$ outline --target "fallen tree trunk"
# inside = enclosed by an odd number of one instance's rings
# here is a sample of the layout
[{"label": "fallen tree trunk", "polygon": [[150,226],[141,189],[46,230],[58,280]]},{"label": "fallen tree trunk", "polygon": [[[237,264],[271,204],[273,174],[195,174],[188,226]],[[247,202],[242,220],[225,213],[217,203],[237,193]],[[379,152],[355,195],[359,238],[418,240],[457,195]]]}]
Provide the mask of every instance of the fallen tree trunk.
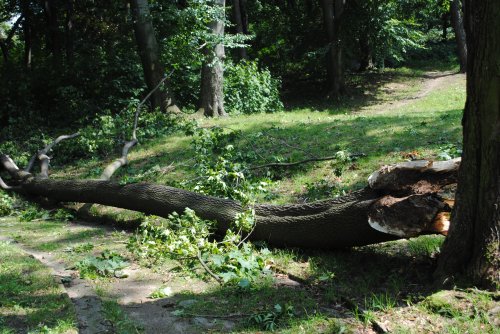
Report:
[{"label": "fallen tree trunk", "polygon": [[[279,206],[275,205],[255,205],[256,225],[250,237],[254,240],[266,240],[270,245],[328,249],[363,245],[433,233],[447,233],[448,215],[451,209],[446,200],[437,194],[446,185],[456,183],[456,175],[460,159],[443,162],[414,161],[392,166],[386,166],[371,175],[369,179],[369,186],[363,189],[338,198],[305,204]],[[245,209],[241,204],[233,200],[217,198],[167,186],[145,183],[136,183],[123,185],[107,180],[57,180],[35,176],[19,169],[9,157],[0,154],[0,170],[6,171],[12,179],[8,190],[32,196],[39,196],[62,202],[78,202],[102,204],[166,217],[173,212],[182,212],[188,207],[195,211],[198,216],[204,219],[217,221],[219,232],[223,232],[234,219],[236,215]]]}]

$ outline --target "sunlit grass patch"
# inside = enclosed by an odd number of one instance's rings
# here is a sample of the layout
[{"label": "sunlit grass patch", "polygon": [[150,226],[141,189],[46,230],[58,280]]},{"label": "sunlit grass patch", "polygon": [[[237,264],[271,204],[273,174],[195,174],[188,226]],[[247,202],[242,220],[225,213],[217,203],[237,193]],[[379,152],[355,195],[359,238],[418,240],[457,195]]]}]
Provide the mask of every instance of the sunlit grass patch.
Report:
[{"label": "sunlit grass patch", "polygon": [[73,306],[67,296],[54,281],[49,269],[33,258],[25,254],[9,242],[1,241],[0,246],[0,292],[0,333],[11,333],[23,332],[36,333],[40,332],[47,333],[77,333],[76,320]]}]

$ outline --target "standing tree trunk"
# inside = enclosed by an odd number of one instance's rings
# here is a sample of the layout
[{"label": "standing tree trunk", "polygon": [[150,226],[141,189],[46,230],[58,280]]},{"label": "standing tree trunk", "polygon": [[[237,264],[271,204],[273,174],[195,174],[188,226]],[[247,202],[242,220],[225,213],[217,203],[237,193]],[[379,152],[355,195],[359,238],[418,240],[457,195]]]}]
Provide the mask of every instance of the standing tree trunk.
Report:
[{"label": "standing tree trunk", "polygon": [[325,29],[328,37],[329,49],[327,55],[327,72],[328,74],[329,96],[336,98],[344,92],[345,88],[343,68],[342,44],[340,38],[341,21],[345,5],[345,0],[321,0],[323,11]]},{"label": "standing tree trunk", "polygon": [[451,19],[455,35],[457,45],[458,53],[460,64],[460,72],[465,74],[467,66],[467,52],[466,37],[461,9],[460,0],[452,0],[451,5],[450,3]]},{"label": "standing tree trunk", "polygon": [[473,283],[496,288],[500,285],[500,65],[499,61],[500,47],[500,2],[496,0],[486,0],[480,1],[466,0],[465,22],[468,54],[467,79],[467,100],[463,117],[464,149],[456,197],[456,203],[452,216],[452,223],[439,260],[436,275],[439,279],[447,279],[463,271],[472,278]]},{"label": "standing tree trunk", "polygon": [[[160,61],[160,53],[158,44],[156,39],[149,8],[149,4],[147,0],[130,0],[131,7],[133,15],[135,36],[138,48],[138,52],[141,59],[146,84],[149,91],[153,91],[163,78],[165,74],[164,68]],[[174,112],[180,112],[179,108],[175,105],[173,97],[166,89],[158,89],[153,92],[150,99],[153,108],[159,108],[163,111]]]},{"label": "standing tree trunk", "polygon": [[61,49],[60,34],[57,13],[57,7],[54,0],[44,0],[44,10],[47,23],[46,43],[47,47],[52,55],[54,63],[57,66],[61,64]]},{"label": "standing tree trunk", "polygon": [[[210,117],[226,116],[227,115],[224,109],[223,82],[223,61],[225,56],[224,45],[219,43],[211,50],[206,49],[205,52],[206,59],[203,65],[201,79],[201,108],[205,116]],[[210,23],[210,29],[213,35],[224,36],[224,22],[221,20],[216,20]],[[225,9],[225,0],[214,0],[215,6],[219,8],[223,13]]]},{"label": "standing tree trunk", "polygon": [[359,71],[361,72],[374,67],[373,65],[372,46],[371,48],[369,37],[367,33],[365,33],[360,37],[359,41],[360,55],[361,53],[360,66]]},{"label": "standing tree trunk", "polygon": [[[234,22],[236,29],[237,34],[248,34],[248,25],[246,13],[246,0],[233,0],[232,9]],[[238,48],[238,53],[240,60],[248,58],[247,52],[245,47],[240,47],[242,48]]]},{"label": "standing tree trunk", "polygon": [[28,0],[21,0],[21,10],[23,14],[24,20],[22,27],[23,27],[24,51],[24,55],[23,64],[26,69],[31,69],[32,61],[32,13],[29,2]]},{"label": "standing tree trunk", "polygon": [[11,28],[5,39],[6,40],[0,40],[0,47],[4,58],[4,62],[6,65],[9,61],[9,51],[10,45],[17,30],[21,22],[24,18],[21,14],[14,23]]},{"label": "standing tree trunk", "polygon": [[66,0],[66,11],[65,34],[65,41],[66,61],[70,68],[72,67],[74,60],[74,48],[73,37],[74,39],[73,32],[73,18],[74,0]]}]

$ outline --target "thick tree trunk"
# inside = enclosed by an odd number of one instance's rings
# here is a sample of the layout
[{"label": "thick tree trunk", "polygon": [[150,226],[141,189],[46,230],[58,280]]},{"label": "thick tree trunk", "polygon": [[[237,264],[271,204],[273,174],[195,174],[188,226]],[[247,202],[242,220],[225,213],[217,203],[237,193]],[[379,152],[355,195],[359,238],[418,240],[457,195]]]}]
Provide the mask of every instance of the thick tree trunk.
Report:
[{"label": "thick tree trunk", "polygon": [[[145,81],[149,91],[153,91],[166,74],[163,66],[160,61],[160,53],[152,22],[149,8],[149,4],[147,0],[130,0],[134,21],[134,29],[139,55],[141,59]],[[172,94],[165,89],[159,89],[153,93],[150,100],[153,108],[159,108],[164,111],[173,112],[180,112],[179,108],[175,104]]]},{"label": "thick tree trunk", "polygon": [[32,13],[29,2],[28,0],[21,0],[21,9],[24,18],[23,27],[24,51],[24,55],[23,64],[26,69],[31,69],[32,61]]},{"label": "thick tree trunk", "polygon": [[465,23],[467,35],[467,49],[469,50],[467,72],[467,100],[463,117],[464,147],[463,160],[459,173],[459,180],[451,229],[439,259],[436,276],[441,279],[452,278],[456,274],[465,272],[472,278],[474,284],[480,284],[496,288],[500,287],[500,68],[499,64],[500,44],[500,3],[496,0],[473,1],[466,0]]},{"label": "thick tree trunk", "polygon": [[[246,8],[242,8],[245,4],[245,0],[233,0],[232,5],[233,18],[237,34],[248,34],[247,28],[247,24],[246,19],[243,15],[245,13],[246,15]],[[246,48],[242,47],[237,49],[240,60],[248,58]]]},{"label": "thick tree trunk", "polygon": [[345,4],[345,0],[321,0],[325,29],[328,37],[329,49],[327,55],[327,68],[329,92],[329,96],[336,98],[344,92],[345,88],[343,68],[343,55],[340,37],[340,31],[342,18]]},{"label": "thick tree trunk", "polygon": [[[406,163],[381,169],[369,178],[369,187],[339,198],[306,204],[278,206],[274,205],[255,205],[256,225],[250,237],[255,240],[266,240],[270,245],[328,249],[363,245],[419,235],[427,233],[447,233],[447,214],[450,210],[449,206],[436,194],[444,185],[455,182],[459,161],[432,163],[426,161]],[[201,218],[217,221],[221,234],[244,208],[237,201],[206,196],[188,191],[160,185],[141,183],[123,185],[105,180],[54,180],[44,177],[35,177],[29,173],[18,169],[10,158],[0,155],[0,166],[10,174],[14,180],[15,191],[33,196],[40,196],[59,201],[95,203],[129,209],[165,217],[175,211],[182,212],[188,207],[194,210]]]},{"label": "thick tree trunk", "polygon": [[74,51],[73,20],[74,0],[66,0],[66,11],[65,34],[65,41],[66,61],[70,68],[73,66],[74,60]]},{"label": "thick tree trunk", "polygon": [[458,53],[460,64],[460,72],[465,74],[467,66],[467,52],[466,37],[463,20],[461,8],[461,0],[452,0],[450,5],[451,19],[453,27],[455,33],[455,37],[457,45]]},{"label": "thick tree trunk", "polygon": [[360,37],[359,42],[359,46],[361,57],[360,62],[360,66],[359,71],[361,72],[374,67],[373,62],[372,48],[370,44],[369,38],[367,33],[364,34],[364,35]]},{"label": "thick tree trunk", "polygon": [[61,64],[61,47],[60,34],[58,20],[58,9],[55,3],[54,4],[55,0],[44,0],[44,10],[47,23],[46,43],[47,47],[52,55],[54,63],[57,66]]},{"label": "thick tree trunk", "polygon": [[[210,117],[227,116],[224,107],[223,82],[223,61],[225,56],[224,45],[222,44],[217,44],[213,50],[205,50],[206,59],[203,65],[201,79],[201,108],[205,116]],[[224,35],[224,22],[220,20],[217,20],[209,24],[212,34],[221,36]],[[215,6],[219,7],[219,10],[224,11],[225,7],[225,0],[215,0]]]}]

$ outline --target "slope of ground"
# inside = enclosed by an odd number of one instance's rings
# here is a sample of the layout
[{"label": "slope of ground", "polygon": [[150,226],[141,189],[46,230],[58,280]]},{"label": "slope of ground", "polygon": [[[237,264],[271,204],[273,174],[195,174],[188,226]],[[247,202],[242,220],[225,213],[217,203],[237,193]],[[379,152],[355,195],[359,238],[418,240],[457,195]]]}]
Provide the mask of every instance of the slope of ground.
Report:
[{"label": "slope of ground", "polygon": [[[399,333],[498,333],[500,306],[499,295],[478,290],[435,290],[432,285],[432,271],[443,237],[429,236],[336,252],[272,250],[276,271],[273,278],[249,290],[222,288],[212,282],[206,282],[171,261],[152,263],[133,255],[125,247],[134,230],[72,221],[40,221],[22,222],[15,218],[1,218],[0,235],[16,242],[27,252],[54,269],[59,280],[63,277],[68,295],[74,301],[80,333],[110,332],[115,333],[190,333],[213,332],[255,333],[273,329],[283,333],[365,333],[389,331]],[[414,158],[436,158],[440,155],[455,155],[460,145],[460,120],[464,99],[464,76],[448,73],[391,73],[390,80],[380,77],[359,103],[333,103],[272,114],[240,116],[219,120],[199,120],[202,127],[220,126],[242,131],[242,135],[236,146],[241,153],[255,152],[253,164],[280,161],[296,161],[310,157],[330,156],[340,151],[364,154],[360,159],[350,161],[336,174],[338,166],[329,162],[306,164],[293,169],[269,171],[272,181],[270,192],[259,200],[278,203],[311,201],[336,195],[346,190],[363,186],[369,173],[383,164]],[[138,146],[130,155],[131,164],[119,172],[118,180],[135,175],[140,180],[176,185],[180,179],[195,178],[189,137],[175,134]],[[79,279],[84,269],[81,264],[85,259],[100,257],[111,252],[119,254],[129,263],[120,273],[104,277],[89,276]],[[99,175],[103,161],[83,161],[68,168],[55,169],[53,177],[86,177]],[[129,220],[141,217],[129,212],[96,206],[95,213],[119,220]],[[0,333],[28,332],[25,322],[3,322]],[[4,318],[14,307],[9,304],[0,307]]]}]

